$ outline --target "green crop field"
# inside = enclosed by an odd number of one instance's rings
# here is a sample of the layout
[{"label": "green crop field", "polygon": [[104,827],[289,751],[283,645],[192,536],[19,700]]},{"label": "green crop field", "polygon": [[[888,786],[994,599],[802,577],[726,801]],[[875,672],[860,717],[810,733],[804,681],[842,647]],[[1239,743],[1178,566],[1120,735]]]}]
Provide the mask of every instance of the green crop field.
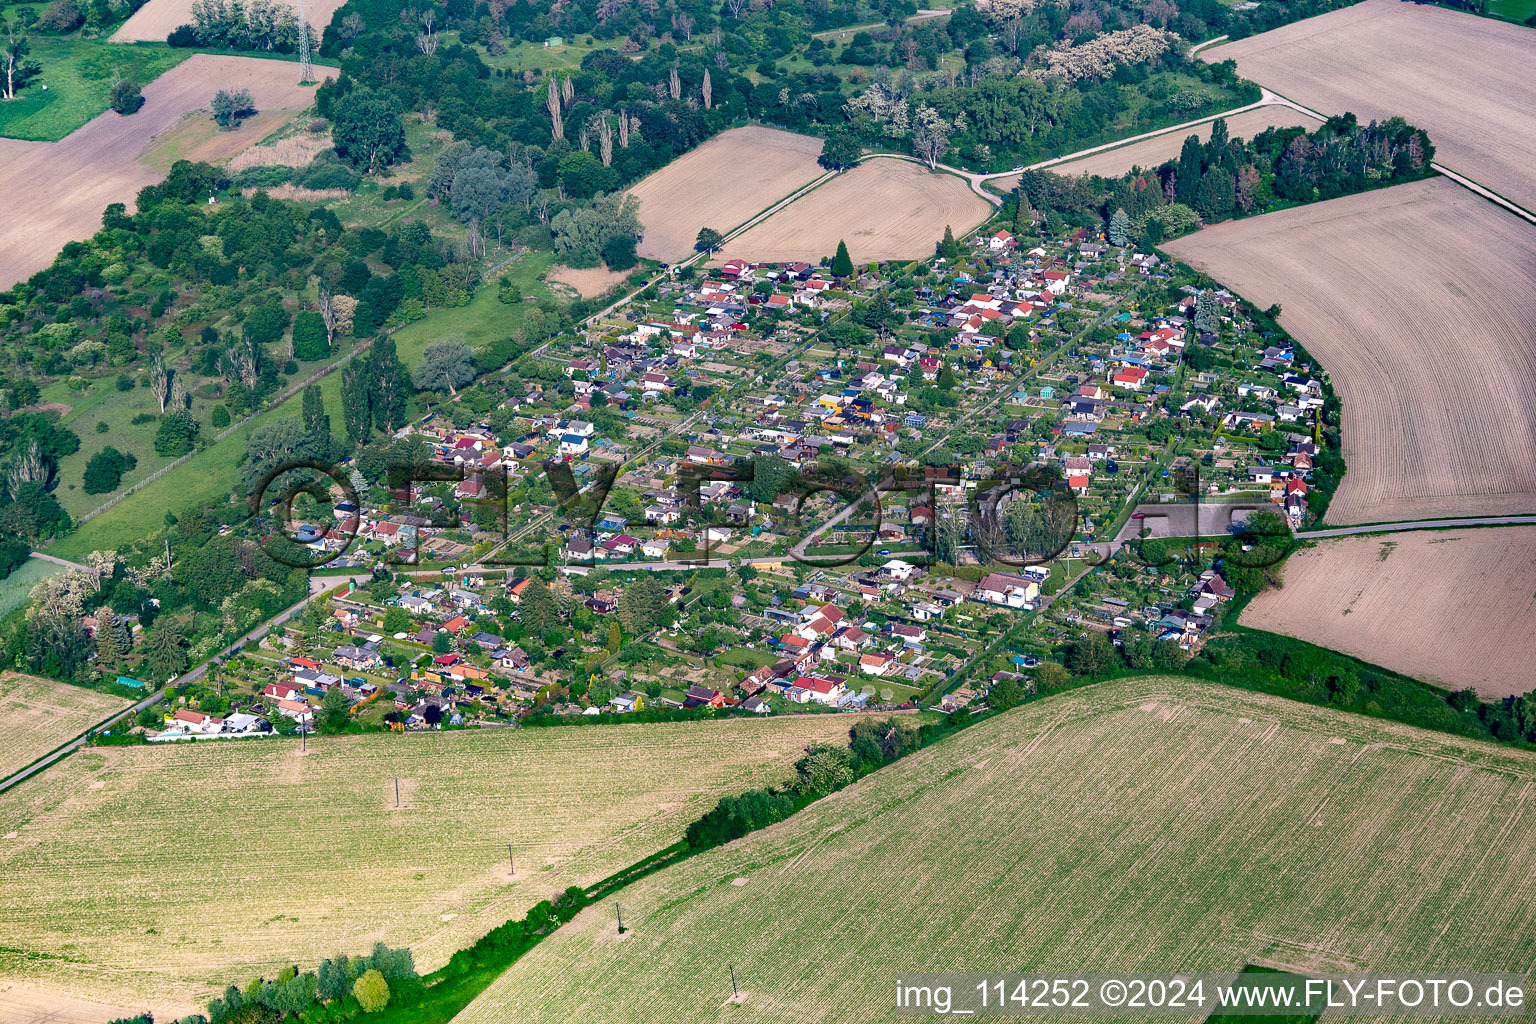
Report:
[{"label": "green crop field", "polygon": [[108,109],[108,96],[115,72],[144,86],[189,56],[190,50],[177,50],[160,43],[120,44],[97,39],[47,37],[33,32],[28,38],[32,48],[29,58],[40,63],[43,72],[19,92],[15,100],[0,104],[0,136],[39,141],[58,141]]},{"label": "green crop field", "polygon": [[[1536,825],[1529,807],[1536,755],[1188,680],[1146,678],[1100,685],[1049,698],[979,724],[880,771],[775,826],[642,879],[618,894],[627,931],[619,936],[611,899],[589,908],[513,965],[456,1019],[455,1024],[566,1022],[866,1022],[905,1020],[893,1011],[894,980],[910,971],[1233,972],[1254,963],[1303,973],[1457,969],[1526,972],[1536,955]],[[734,1006],[727,964],[732,964],[744,999]]]},{"label": "green crop field", "polygon": [[127,700],[107,694],[46,679],[10,673],[0,674],[0,779],[23,768],[129,704]]},{"label": "green crop field", "polygon": [[[844,736],[850,724],[845,716],[788,716],[776,719],[312,738],[305,753],[294,739],[261,739],[88,749],[0,796],[0,990],[18,984],[117,1005],[154,1008],[157,1018],[175,1019],[229,983],[344,951],[363,952],[377,939],[413,947],[422,968],[432,968],[488,930],[570,885],[592,883],[670,844],[721,795],[785,778],[806,746]],[[509,874],[508,843],[516,857],[517,875]],[[401,808],[395,809],[395,778],[399,777]]]}]

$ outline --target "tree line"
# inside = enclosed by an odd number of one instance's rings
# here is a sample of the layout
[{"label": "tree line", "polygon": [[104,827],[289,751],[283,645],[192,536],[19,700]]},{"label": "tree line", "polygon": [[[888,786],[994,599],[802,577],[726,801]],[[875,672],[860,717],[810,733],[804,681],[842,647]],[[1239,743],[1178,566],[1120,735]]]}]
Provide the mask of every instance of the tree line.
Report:
[{"label": "tree line", "polygon": [[1260,214],[1289,205],[1319,201],[1415,179],[1434,173],[1430,165],[1435,151],[1426,132],[1396,117],[1362,126],[1351,112],[1333,118],[1309,133],[1304,127],[1269,128],[1248,140],[1230,137],[1225,119],[1215,119],[1207,142],[1192,134],[1185,139],[1180,156],[1151,169],[1134,168],[1117,178],[1060,174],[1036,170],[1023,172],[1014,202],[1023,201],[1049,223],[1074,224],[1105,232],[1113,245],[1150,247],[1206,223]]}]

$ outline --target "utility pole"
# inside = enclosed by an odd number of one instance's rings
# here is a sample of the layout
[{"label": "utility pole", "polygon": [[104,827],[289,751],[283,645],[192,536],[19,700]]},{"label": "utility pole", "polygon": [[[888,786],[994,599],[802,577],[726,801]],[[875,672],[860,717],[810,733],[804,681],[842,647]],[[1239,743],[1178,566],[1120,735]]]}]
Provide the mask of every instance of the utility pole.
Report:
[{"label": "utility pole", "polygon": [[622,915],[621,906],[616,902],[615,904],[617,917],[619,934],[624,934],[625,928],[622,922]]},{"label": "utility pole", "polygon": [[513,853],[513,847],[510,841],[508,845],[509,855],[509,863],[511,870],[511,874],[515,876],[515,861]]},{"label": "utility pole", "polygon": [[308,33],[308,26],[305,13],[304,0],[297,0],[298,16],[298,47],[301,67],[300,72],[300,85],[311,84],[314,80],[314,73]]},{"label": "utility pole", "polygon": [[739,990],[737,987],[736,978],[734,972],[734,968],[733,964],[727,964],[730,972],[733,989],[733,999],[739,1001]]},{"label": "utility pole", "polygon": [[396,808],[398,809],[400,806],[399,783],[398,776],[394,779],[395,786]]}]

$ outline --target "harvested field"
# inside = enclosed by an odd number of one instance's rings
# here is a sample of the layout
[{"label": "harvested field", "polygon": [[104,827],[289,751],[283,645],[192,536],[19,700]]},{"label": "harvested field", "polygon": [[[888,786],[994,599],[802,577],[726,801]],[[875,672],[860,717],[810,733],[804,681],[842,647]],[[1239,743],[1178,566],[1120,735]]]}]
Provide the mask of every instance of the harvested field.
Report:
[{"label": "harvested field", "polygon": [[[191,23],[192,0],[151,0],[137,11],[112,35],[111,41],[119,43],[147,41],[164,43],[171,32],[182,25]],[[346,0],[307,0],[305,7],[306,19],[318,34],[323,34],[334,14]]]},{"label": "harvested field", "polygon": [[[790,716],[762,721],[598,726],[311,739],[306,752],[284,739],[89,749],[0,796],[0,982],[132,1006],[152,1006],[158,1018],[178,1016],[228,982],[384,941],[413,947],[424,970],[566,885],[591,883],[671,843],[721,795],[785,777],[805,746],[846,734],[845,716]],[[508,876],[508,842],[516,854],[517,875]],[[394,809],[394,778],[400,779],[403,808]]]},{"label": "harvested field", "polygon": [[1281,322],[1329,372],[1343,407],[1343,445],[1348,471],[1326,514],[1329,523],[1352,524],[1471,514],[1494,515],[1536,511],[1536,282],[1536,228],[1446,179],[1436,178],[1214,226],[1162,246],[1262,307],[1282,304]]},{"label": "harvested field", "polygon": [[1536,663],[1536,638],[1528,624],[1536,620],[1536,527],[1517,527],[1411,532],[1326,539],[1291,556],[1284,570],[1284,588],[1264,592],[1245,608],[1242,624],[1304,639],[1391,669],[1455,689],[1473,687],[1487,700],[1522,694],[1536,687],[1530,667]]},{"label": "harvested field", "polygon": [[[1155,168],[1167,161],[1179,157],[1185,138],[1196,134],[1202,143],[1209,140],[1214,119],[1196,127],[1172,132],[1115,149],[1107,150],[1076,160],[1052,166],[1050,171],[1060,174],[1078,174],[1117,177],[1138,166],[1145,170]],[[1241,113],[1226,119],[1230,138],[1249,139],[1271,127],[1304,127],[1310,130],[1319,127],[1320,122],[1288,106],[1274,104]]]},{"label": "harvested field", "polygon": [[0,778],[8,777],[129,704],[126,699],[46,679],[12,673],[0,674]]},{"label": "harvested field", "polygon": [[107,1021],[131,1017],[140,1012],[127,1007],[113,1006],[42,992],[7,984],[0,984],[0,1019],[9,1024],[103,1024]]},{"label": "harvested field", "polygon": [[691,255],[700,229],[707,226],[725,234],[826,172],[816,163],[822,147],[822,139],[758,126],[748,126],[723,132],[650,175],[629,190],[640,202],[639,215],[645,230],[637,250],[643,257],[672,261]]},{"label": "harvested field", "polygon": [[725,244],[717,253],[719,259],[740,258],[756,261],[812,261],[833,255],[839,240],[846,240],[853,262],[926,257],[933,253],[948,224],[958,238],[985,218],[993,208],[957,176],[932,172],[918,164],[904,160],[881,158],[867,160],[819,187]]},{"label": "harvested field", "polygon": [[[1145,678],[1102,684],[1043,700],[978,725],[880,771],[777,825],[643,879],[621,892],[626,935],[617,936],[611,900],[590,908],[514,964],[457,1018],[455,1024],[569,1022],[895,1022],[892,982],[908,971],[1234,972],[1253,962],[1311,972],[1451,969],[1455,964],[1525,973],[1536,953],[1536,822],[1529,810],[1536,755],[1191,680]],[[732,964],[745,1000],[721,1012],[732,993],[725,964]]]},{"label": "harvested field", "polygon": [[[171,132],[169,144],[174,151],[188,145],[203,159],[224,160],[264,137],[279,121],[313,104],[314,88],[298,86],[296,63],[252,58],[196,54],[143,88],[144,106],[130,118],[108,111],[57,143],[41,148],[30,147],[7,166],[12,208],[27,211],[25,216],[0,220],[0,288],[5,288],[49,265],[65,242],[86,238],[99,228],[104,207],[116,201],[131,205],[139,189],[163,179],[164,173],[145,163],[142,157],[154,151],[159,137]],[[261,115],[247,121],[235,132],[210,132],[184,126],[183,115],[205,108],[218,88],[249,89]],[[335,75],[332,69],[316,68],[319,76]],[[183,137],[188,133],[200,133],[196,139]]]},{"label": "harvested field", "polygon": [[628,276],[627,272],[612,271],[604,267],[578,269],[556,264],[546,276],[546,280],[552,284],[564,285],[572,289],[582,298],[588,298],[600,295],[623,282]]},{"label": "harvested field", "polygon": [[1239,74],[1329,116],[1352,110],[1362,122],[1397,115],[1428,131],[1439,162],[1529,210],[1536,210],[1536,178],[1529,173],[1536,157],[1536,34],[1521,26],[1400,0],[1368,0],[1238,41],[1202,50],[1199,57],[1214,62],[1236,60]]}]

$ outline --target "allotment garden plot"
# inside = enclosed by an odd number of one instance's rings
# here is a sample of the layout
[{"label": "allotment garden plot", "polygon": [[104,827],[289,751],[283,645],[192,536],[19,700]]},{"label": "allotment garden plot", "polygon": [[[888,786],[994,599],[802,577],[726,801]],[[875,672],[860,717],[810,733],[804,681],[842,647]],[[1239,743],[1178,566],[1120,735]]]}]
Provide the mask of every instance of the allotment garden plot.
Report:
[{"label": "allotment garden plot", "polygon": [[1342,404],[1343,449],[1348,471],[1326,514],[1329,523],[1395,522],[1418,518],[1536,512],[1536,279],[1536,227],[1442,177],[1222,224],[1165,244],[1165,250],[1211,275],[1260,307],[1281,303],[1281,322],[1330,375]]},{"label": "allotment garden plot", "polygon": [[672,262],[692,254],[700,228],[708,227],[725,234],[827,172],[816,163],[822,147],[822,139],[751,125],[723,132],[640,181],[628,192],[640,201],[639,215],[645,231],[637,249],[643,256]]},{"label": "allotment garden plot", "polygon": [[[98,1001],[184,1013],[225,984],[343,951],[364,952],[376,939],[413,947],[423,968],[435,967],[489,929],[572,884],[589,884],[670,844],[721,795],[784,778],[807,745],[841,739],[850,725],[845,715],[726,722],[599,726],[312,739],[305,754],[295,740],[267,739],[88,749],[0,797],[0,983],[22,983]],[[510,876],[508,843],[518,867]]]},{"label": "allotment garden plot", "polygon": [[965,180],[952,174],[934,173],[914,162],[887,158],[873,158],[823,184],[726,243],[718,257],[772,262],[799,261],[813,262],[833,255],[840,240],[845,241],[856,264],[891,259],[913,259],[931,257],[948,224],[958,238],[986,218],[993,207],[971,190]]},{"label": "allotment garden plot", "polygon": [[[778,825],[639,881],[621,893],[627,934],[618,936],[610,901],[590,908],[511,967],[455,1023],[606,1021],[894,1022],[893,981],[909,971],[1217,972],[1258,962],[1310,972],[1466,969],[1526,971],[1536,951],[1536,824],[1528,810],[1536,755],[1191,680],[1139,679],[1099,685],[1032,703],[903,759]],[[721,1010],[733,994],[726,964],[733,965],[743,1005]]]},{"label": "allotment garden plot", "polygon": [[1331,538],[1293,555],[1286,564],[1284,588],[1261,593],[1243,612],[1242,624],[1294,636],[1359,657],[1363,660],[1456,689],[1473,687],[1487,700],[1524,693],[1536,687],[1530,666],[1536,663],[1536,636],[1527,626],[1536,619],[1536,526],[1420,532]]},{"label": "allotment garden plot", "polygon": [[1530,210],[1536,210],[1536,94],[1536,32],[1524,27],[1428,5],[1391,0],[1366,1],[1241,40],[1200,51],[1207,61],[1237,60],[1238,74],[1328,116],[1351,111],[1363,122],[1399,115],[1428,131],[1441,163]]}]

